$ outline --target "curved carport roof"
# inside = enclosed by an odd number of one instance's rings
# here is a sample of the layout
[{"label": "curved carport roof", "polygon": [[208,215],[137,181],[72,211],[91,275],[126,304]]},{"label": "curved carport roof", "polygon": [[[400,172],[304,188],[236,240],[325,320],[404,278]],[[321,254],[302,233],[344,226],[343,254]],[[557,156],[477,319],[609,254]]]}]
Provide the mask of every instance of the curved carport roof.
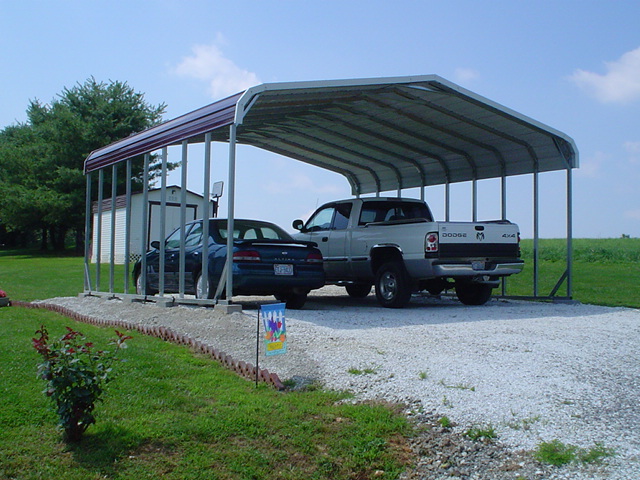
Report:
[{"label": "curved carport roof", "polygon": [[262,84],[92,152],[85,162],[85,173],[90,172],[140,154],[183,142],[195,143],[204,141],[204,133],[210,133],[214,141],[229,141],[231,125],[235,126],[237,143],[252,145],[339,173],[346,177],[356,195],[384,191],[548,171],[576,168],[578,164],[577,148],[571,138],[556,130],[478,95],[435,75],[405,77]]}]

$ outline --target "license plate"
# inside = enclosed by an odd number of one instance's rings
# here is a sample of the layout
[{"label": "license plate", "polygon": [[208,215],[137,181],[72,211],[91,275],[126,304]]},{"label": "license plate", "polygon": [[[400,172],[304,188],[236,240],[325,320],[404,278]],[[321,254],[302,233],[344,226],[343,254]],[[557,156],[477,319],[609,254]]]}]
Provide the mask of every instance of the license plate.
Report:
[{"label": "license plate", "polygon": [[293,275],[293,265],[291,264],[274,264],[274,269],[275,275],[289,275],[289,276]]},{"label": "license plate", "polygon": [[475,271],[485,270],[485,262],[481,261],[475,261],[473,262],[472,263],[472,269]]}]

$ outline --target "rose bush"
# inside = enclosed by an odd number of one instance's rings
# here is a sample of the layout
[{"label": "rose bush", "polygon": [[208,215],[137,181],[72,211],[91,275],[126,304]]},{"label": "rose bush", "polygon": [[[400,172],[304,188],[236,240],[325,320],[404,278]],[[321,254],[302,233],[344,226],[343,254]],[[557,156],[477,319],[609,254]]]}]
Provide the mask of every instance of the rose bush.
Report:
[{"label": "rose bush", "polygon": [[118,337],[109,343],[115,347],[112,351],[96,350],[93,343],[87,341],[83,334],[68,327],[65,335],[50,343],[47,328],[43,324],[36,334],[40,336],[32,339],[34,347],[44,360],[38,365],[38,376],[47,381],[47,387],[43,392],[55,402],[60,425],[64,431],[66,440],[70,442],[78,442],[88,427],[95,422],[93,411],[104,390],[104,386],[112,379],[112,366],[120,349],[126,347],[126,340],[133,338],[115,330]]}]

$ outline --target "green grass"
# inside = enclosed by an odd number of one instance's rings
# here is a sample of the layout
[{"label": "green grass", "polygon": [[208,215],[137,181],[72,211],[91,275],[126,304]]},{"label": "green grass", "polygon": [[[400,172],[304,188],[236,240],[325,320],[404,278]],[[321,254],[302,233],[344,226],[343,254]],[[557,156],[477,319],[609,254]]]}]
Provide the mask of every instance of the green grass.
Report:
[{"label": "green grass", "polygon": [[491,440],[496,439],[498,435],[497,434],[494,427],[490,425],[486,426],[475,426],[467,430],[464,434],[466,436],[472,440],[477,441],[482,439]]},{"label": "green grass", "polygon": [[[0,289],[4,290],[12,299],[24,301],[42,300],[59,296],[75,296],[84,290],[84,261],[83,257],[67,255],[62,256],[49,253],[43,253],[37,250],[11,251],[0,251]],[[92,264],[90,270],[94,291],[109,291],[110,271],[109,265],[101,265],[100,286],[99,290],[95,285],[96,275],[96,266]],[[124,265],[115,265],[114,274],[114,292],[124,292]],[[130,292],[133,293],[133,283],[130,279]]]},{"label": "green grass", "polygon": [[354,367],[352,367],[347,370],[349,374],[356,375],[371,375],[377,373],[377,368],[373,367],[367,367],[363,369],[359,369]]},{"label": "green grass", "polygon": [[541,462],[556,466],[565,465],[572,462],[591,463],[601,463],[604,458],[610,457],[616,455],[613,449],[607,448],[601,443],[597,443],[592,447],[588,449],[579,448],[573,445],[563,443],[556,439],[549,442],[543,442],[539,444],[534,453],[535,458]]},{"label": "green grass", "polygon": [[[640,308],[640,289],[636,288],[640,281],[640,238],[619,238],[615,239],[573,239],[574,259],[573,298],[583,303]],[[27,301],[50,298],[56,296],[74,296],[83,290],[83,259],[79,257],[59,257],[34,251],[0,251],[0,289],[7,291],[13,299]],[[566,254],[566,241],[559,239],[541,239],[539,246],[539,283],[538,294],[544,296],[549,294],[565,270]],[[507,295],[533,295],[533,263],[533,241],[525,239],[522,243],[522,255],[525,262],[525,270],[520,274],[509,278],[507,282]],[[96,273],[94,264],[90,272],[94,291],[109,291],[109,265],[101,265],[100,288],[95,286]],[[124,267],[116,264],[114,275],[114,292],[124,291]],[[566,282],[558,292],[558,296],[566,296]]]},{"label": "green grass", "polygon": [[66,445],[56,427],[57,420],[48,399],[42,393],[44,382],[36,377],[37,354],[30,344],[35,331],[42,323],[46,324],[53,338],[63,334],[65,324],[79,330],[100,347],[113,337],[113,330],[77,323],[47,311],[9,307],[0,309],[0,359],[3,369],[0,379],[3,407],[0,411],[0,478],[37,479],[41,478],[90,479],[192,479],[325,479],[370,478],[375,470],[385,471],[381,478],[395,478],[403,468],[400,453],[408,427],[405,418],[387,405],[340,403],[344,395],[333,392],[312,391],[282,393],[267,387],[258,387],[220,367],[217,363],[185,348],[134,333],[122,357],[127,361],[115,365],[115,380],[108,385],[104,400],[96,408],[97,423],[88,429],[82,442],[75,445]]},{"label": "green grass", "polygon": [[[636,287],[640,282],[640,238],[620,238],[618,239],[573,239],[573,298],[583,303],[611,306],[623,306],[640,308],[640,290]],[[539,295],[549,295],[566,268],[566,241],[558,239],[541,239],[539,247]],[[522,240],[522,257],[525,261],[525,270],[520,274],[509,278],[507,282],[507,295],[533,295],[533,262],[533,240]],[[566,282],[556,295],[566,295]]]}]

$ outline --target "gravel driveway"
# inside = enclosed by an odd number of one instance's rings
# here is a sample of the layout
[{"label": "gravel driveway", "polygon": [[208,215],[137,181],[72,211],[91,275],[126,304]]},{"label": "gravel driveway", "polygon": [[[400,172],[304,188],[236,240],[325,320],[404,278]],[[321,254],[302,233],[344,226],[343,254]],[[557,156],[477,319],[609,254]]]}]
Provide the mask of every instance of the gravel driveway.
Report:
[{"label": "gravel driveway", "polygon": [[[363,299],[350,299],[340,287],[326,287],[310,295],[304,310],[287,310],[288,354],[271,357],[260,356],[260,367],[277,373],[283,381],[294,376],[318,380],[330,388],[352,390],[358,399],[382,398],[406,403],[439,417],[446,416],[464,429],[474,426],[494,426],[500,443],[510,450],[533,450],[541,441],[557,440],[588,449],[598,443],[615,450],[617,456],[607,459],[604,466],[554,471],[554,478],[640,479],[640,310],[576,305],[493,300],[481,307],[468,307],[447,298],[414,297],[409,307],[399,310],[379,308],[373,295]],[[243,313],[227,315],[201,307],[160,308],[152,304],[125,304],[120,301],[92,298],[55,298],[48,301],[94,317],[165,326],[204,341],[242,361],[254,363],[258,304],[275,302],[267,298],[236,298],[243,306]],[[540,470],[538,478],[550,478]]]}]

